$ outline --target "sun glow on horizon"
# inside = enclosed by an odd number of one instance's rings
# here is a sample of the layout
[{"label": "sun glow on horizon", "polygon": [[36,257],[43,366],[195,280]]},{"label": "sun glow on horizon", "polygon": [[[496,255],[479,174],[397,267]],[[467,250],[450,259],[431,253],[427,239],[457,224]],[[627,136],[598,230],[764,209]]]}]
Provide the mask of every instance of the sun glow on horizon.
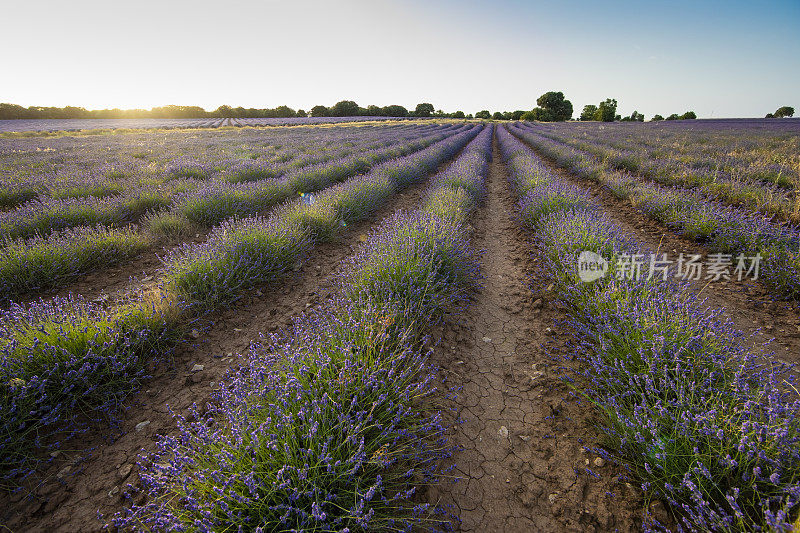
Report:
[{"label": "sun glow on horizon", "polygon": [[[560,2],[501,0],[491,6],[472,0],[344,0],[337,3],[317,0],[212,3],[144,0],[125,12],[123,25],[116,4],[90,0],[77,0],[69,4],[51,3],[43,16],[38,2],[8,3],[3,9],[9,20],[37,20],[37,38],[31,40],[27,24],[4,27],[7,42],[22,43],[6,56],[0,74],[0,101],[26,106],[78,106],[90,109],[147,109],[168,105],[195,105],[211,111],[222,105],[263,108],[285,105],[298,110],[352,99],[362,106],[399,104],[412,109],[418,102],[431,102],[438,110],[461,111],[532,109],[537,96],[549,90],[562,90],[578,112],[585,105],[611,97],[618,99],[622,116],[636,110],[648,116],[693,110],[701,117],[761,116],[781,105],[800,105],[800,68],[790,68],[800,55],[800,3],[773,0],[757,5],[737,2],[679,0],[680,7],[648,6],[628,0],[615,0],[613,17],[602,5],[580,0]],[[625,27],[625,32],[606,32],[606,28]],[[594,23],[608,16],[608,25]]]}]

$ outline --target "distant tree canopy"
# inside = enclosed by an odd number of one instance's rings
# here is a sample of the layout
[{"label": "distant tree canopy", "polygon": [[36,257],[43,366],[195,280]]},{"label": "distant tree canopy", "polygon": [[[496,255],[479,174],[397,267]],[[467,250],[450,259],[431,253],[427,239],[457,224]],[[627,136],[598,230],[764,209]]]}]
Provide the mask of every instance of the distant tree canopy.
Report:
[{"label": "distant tree canopy", "polygon": [[599,104],[595,113],[593,120],[607,122],[613,122],[616,118],[617,100],[609,98]]},{"label": "distant tree canopy", "polygon": [[506,113],[506,119],[520,120],[519,119],[535,121],[554,122],[566,121],[571,119],[573,112],[573,107],[571,102],[565,99],[563,92],[549,91],[540,96],[537,100],[537,107],[527,112],[523,112],[516,118],[512,118],[516,112],[510,114]]},{"label": "distant tree canopy", "polygon": [[353,101],[344,100],[338,102],[332,107],[330,109],[330,116],[338,117],[357,116],[359,115],[359,107],[357,103]]},{"label": "distant tree canopy", "polygon": [[404,117],[408,116],[408,110],[404,107],[400,105],[390,105],[382,108],[383,116]]},{"label": "distant tree canopy", "polygon": [[584,106],[583,110],[580,116],[580,121],[590,121],[594,120],[595,114],[597,113],[598,107],[595,105],[589,104]]},{"label": "distant tree canopy", "polygon": [[663,121],[664,119],[663,115],[657,114],[653,116],[652,121]]},{"label": "distant tree canopy", "polygon": [[316,105],[311,108],[311,117],[323,117],[328,116],[329,110],[326,106],[320,105]]},{"label": "distant tree canopy", "polygon": [[643,122],[645,118],[643,114],[638,113],[638,111],[633,111],[633,112],[629,117],[625,117],[621,118],[621,121],[638,122]]},{"label": "distant tree canopy", "polygon": [[793,107],[787,106],[782,106],[773,113],[768,114],[765,118],[777,118],[792,117],[795,111]]},{"label": "distant tree canopy", "polygon": [[565,99],[563,92],[550,91],[544,94],[537,99],[537,105],[549,116],[552,121],[566,121],[572,119],[573,110],[573,106],[571,102]]},{"label": "distant tree canopy", "polygon": [[434,112],[434,106],[429,103],[420,103],[415,107],[414,115],[418,117],[430,117]]},{"label": "distant tree canopy", "polygon": [[491,119],[491,113],[487,110],[482,110],[476,113],[475,114],[475,118],[484,119]]},{"label": "distant tree canopy", "polygon": [[[658,114],[659,120],[685,120],[696,119],[697,117],[696,113],[692,111],[688,111],[680,115],[676,113],[671,114],[664,119]],[[656,120],[654,116],[654,120]]]},{"label": "distant tree canopy", "polygon": [[[400,105],[390,105],[382,107],[371,105],[366,108],[359,107],[357,103],[351,100],[342,100],[330,107],[315,104],[307,113],[304,109],[296,111],[284,105],[271,109],[257,109],[222,105],[212,111],[208,111],[198,106],[183,106],[173,105],[153,108],[149,110],[143,109],[124,110],[118,109],[90,110],[80,107],[69,106],[62,108],[32,106],[28,108],[10,103],[0,103],[0,119],[66,119],[109,118],[261,118],[316,117],[378,116],[405,117],[412,115],[406,108]],[[429,103],[420,103],[414,112],[412,116],[429,117],[434,115],[434,106]],[[464,118],[463,112],[449,113],[438,111],[434,116],[441,117]]]}]

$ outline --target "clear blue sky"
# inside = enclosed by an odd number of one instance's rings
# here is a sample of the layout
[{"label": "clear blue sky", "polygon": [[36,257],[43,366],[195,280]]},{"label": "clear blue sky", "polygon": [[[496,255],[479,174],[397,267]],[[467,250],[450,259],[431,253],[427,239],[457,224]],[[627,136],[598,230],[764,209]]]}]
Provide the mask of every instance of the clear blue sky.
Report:
[{"label": "clear blue sky", "polygon": [[800,108],[800,1],[730,1],[536,0],[349,0],[223,1],[146,0],[134,1],[82,0],[22,1],[0,0],[3,29],[3,50],[0,65],[0,100],[25,105],[76,105],[90,108],[143,107],[170,104],[199,105],[211,110],[222,104],[256,107],[331,105],[341,99],[353,99],[363,106],[397,104],[412,108],[422,100],[447,111],[531,109],[541,92],[562,89],[578,113],[585,104],[616,97],[622,115],[637,110],[648,116],[695,110],[700,117],[762,116],[784,104]]}]

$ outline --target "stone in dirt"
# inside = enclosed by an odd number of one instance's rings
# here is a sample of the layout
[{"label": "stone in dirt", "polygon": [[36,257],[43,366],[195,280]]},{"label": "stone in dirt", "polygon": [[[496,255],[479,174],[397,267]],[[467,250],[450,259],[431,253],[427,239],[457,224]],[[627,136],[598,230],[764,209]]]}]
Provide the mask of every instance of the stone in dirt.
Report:
[{"label": "stone in dirt", "polygon": [[58,472],[56,478],[61,479],[69,473],[71,469],[71,465],[68,465],[64,467]]},{"label": "stone in dirt", "polygon": [[509,432],[508,428],[505,426],[501,426],[498,432],[499,436],[502,438],[508,438]]},{"label": "stone in dirt", "polygon": [[204,370],[204,365],[200,364],[194,364],[194,365],[191,370],[193,372],[199,372]]},{"label": "stone in dirt", "polygon": [[126,478],[130,473],[132,469],[132,465],[131,464],[127,464],[122,466],[119,470],[119,474],[122,479]]},{"label": "stone in dirt", "polygon": [[145,428],[151,423],[149,420],[147,420],[136,424],[135,429],[135,431],[140,432]]}]

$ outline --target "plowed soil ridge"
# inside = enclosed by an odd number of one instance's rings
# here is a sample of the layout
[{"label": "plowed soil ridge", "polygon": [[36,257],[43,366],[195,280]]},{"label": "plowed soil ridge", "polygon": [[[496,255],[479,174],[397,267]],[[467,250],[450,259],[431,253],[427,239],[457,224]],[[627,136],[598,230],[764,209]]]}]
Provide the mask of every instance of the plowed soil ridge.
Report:
[{"label": "plowed soil ridge", "polygon": [[[452,441],[461,448],[455,455],[454,482],[429,489],[428,500],[449,506],[459,521],[454,527],[462,532],[603,531],[634,531],[642,502],[637,490],[617,481],[619,472],[587,449],[596,445],[598,435],[594,427],[592,407],[575,399],[561,379],[563,362],[569,358],[569,335],[557,325],[567,316],[550,302],[546,292],[548,273],[539,271],[531,235],[521,230],[513,218],[515,201],[496,145],[488,181],[488,200],[475,219],[475,244],[484,250],[483,261],[484,286],[464,314],[447,321],[443,327],[443,339],[434,354],[434,360],[441,368],[442,385],[457,390],[456,398],[442,401],[452,409]],[[588,467],[600,477],[586,473]]]}]

